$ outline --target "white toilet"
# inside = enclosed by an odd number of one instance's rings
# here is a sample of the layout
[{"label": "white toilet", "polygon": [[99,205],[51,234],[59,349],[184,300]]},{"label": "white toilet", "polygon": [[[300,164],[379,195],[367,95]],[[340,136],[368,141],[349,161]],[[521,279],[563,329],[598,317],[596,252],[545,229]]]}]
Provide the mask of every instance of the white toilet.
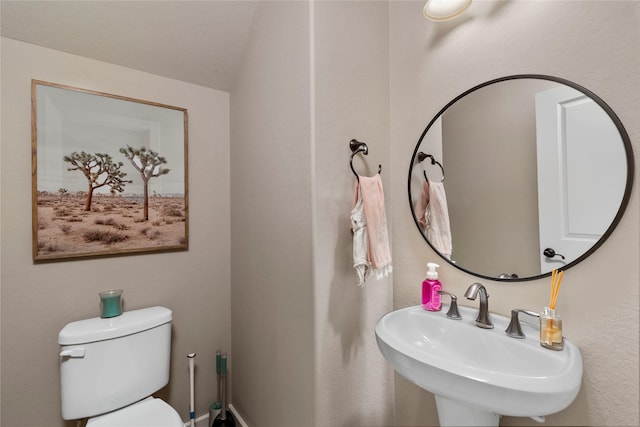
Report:
[{"label": "white toilet", "polygon": [[163,306],[124,312],[121,316],[105,319],[100,317],[68,323],[60,332],[58,342],[61,346],[60,360],[62,417],[67,420],[91,417],[87,423],[87,427],[181,427],[185,425],[176,411],[161,399],[150,397],[150,395],[165,386],[169,379],[171,331],[172,312]]}]

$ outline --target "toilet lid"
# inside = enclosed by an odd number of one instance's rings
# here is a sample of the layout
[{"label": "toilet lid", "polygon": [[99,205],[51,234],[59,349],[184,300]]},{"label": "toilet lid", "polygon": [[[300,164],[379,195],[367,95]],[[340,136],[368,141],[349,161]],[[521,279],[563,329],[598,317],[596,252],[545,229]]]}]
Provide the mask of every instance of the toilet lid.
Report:
[{"label": "toilet lid", "polygon": [[177,412],[169,405],[160,399],[150,397],[137,403],[116,411],[97,417],[90,419],[87,423],[87,427],[183,427],[184,424]]}]

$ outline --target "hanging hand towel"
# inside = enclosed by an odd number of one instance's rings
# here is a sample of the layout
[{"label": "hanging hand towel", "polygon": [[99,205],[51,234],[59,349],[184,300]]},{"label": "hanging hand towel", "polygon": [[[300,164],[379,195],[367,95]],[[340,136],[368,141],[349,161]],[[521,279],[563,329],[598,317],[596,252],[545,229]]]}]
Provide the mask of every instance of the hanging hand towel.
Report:
[{"label": "hanging hand towel", "polygon": [[424,179],[421,191],[420,198],[414,209],[414,213],[417,220],[421,227],[425,228],[427,224],[427,220],[426,216],[427,212],[427,208],[429,201],[429,182]]},{"label": "hanging hand towel", "polygon": [[368,246],[368,257],[371,268],[371,273],[376,279],[380,279],[392,273],[391,255],[384,202],[384,196],[381,177],[378,173],[372,177],[367,177],[361,176],[359,179],[359,186],[364,207],[364,211],[366,220],[369,245]]},{"label": "hanging hand towel", "polygon": [[429,205],[427,209],[427,236],[431,244],[443,255],[450,259],[452,252],[452,244],[448,209],[445,191],[443,183],[429,182]]},{"label": "hanging hand towel", "polygon": [[368,258],[368,234],[363,202],[361,194],[358,190],[358,185],[356,182],[354,194],[354,206],[351,212],[350,218],[353,235],[353,266],[357,273],[358,277],[358,286],[364,286],[366,278],[368,277],[370,269]]}]

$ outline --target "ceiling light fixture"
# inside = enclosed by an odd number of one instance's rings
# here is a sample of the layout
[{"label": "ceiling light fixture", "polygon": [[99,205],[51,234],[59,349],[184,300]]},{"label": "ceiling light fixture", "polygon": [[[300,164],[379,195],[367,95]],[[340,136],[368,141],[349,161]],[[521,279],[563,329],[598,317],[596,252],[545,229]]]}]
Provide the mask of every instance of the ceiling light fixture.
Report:
[{"label": "ceiling light fixture", "polygon": [[435,21],[444,21],[452,19],[464,12],[471,4],[472,0],[428,0],[425,5],[423,11],[424,15],[429,19]]}]

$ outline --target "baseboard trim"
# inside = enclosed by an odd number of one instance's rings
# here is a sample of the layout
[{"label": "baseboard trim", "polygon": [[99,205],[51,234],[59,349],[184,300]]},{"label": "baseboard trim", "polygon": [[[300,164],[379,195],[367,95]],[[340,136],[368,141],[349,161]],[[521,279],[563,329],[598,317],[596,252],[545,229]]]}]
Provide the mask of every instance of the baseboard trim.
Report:
[{"label": "baseboard trim", "polygon": [[248,427],[248,425],[239,413],[235,407],[231,404],[228,404],[229,408],[233,414],[235,418],[235,420],[239,423],[241,427]]}]

